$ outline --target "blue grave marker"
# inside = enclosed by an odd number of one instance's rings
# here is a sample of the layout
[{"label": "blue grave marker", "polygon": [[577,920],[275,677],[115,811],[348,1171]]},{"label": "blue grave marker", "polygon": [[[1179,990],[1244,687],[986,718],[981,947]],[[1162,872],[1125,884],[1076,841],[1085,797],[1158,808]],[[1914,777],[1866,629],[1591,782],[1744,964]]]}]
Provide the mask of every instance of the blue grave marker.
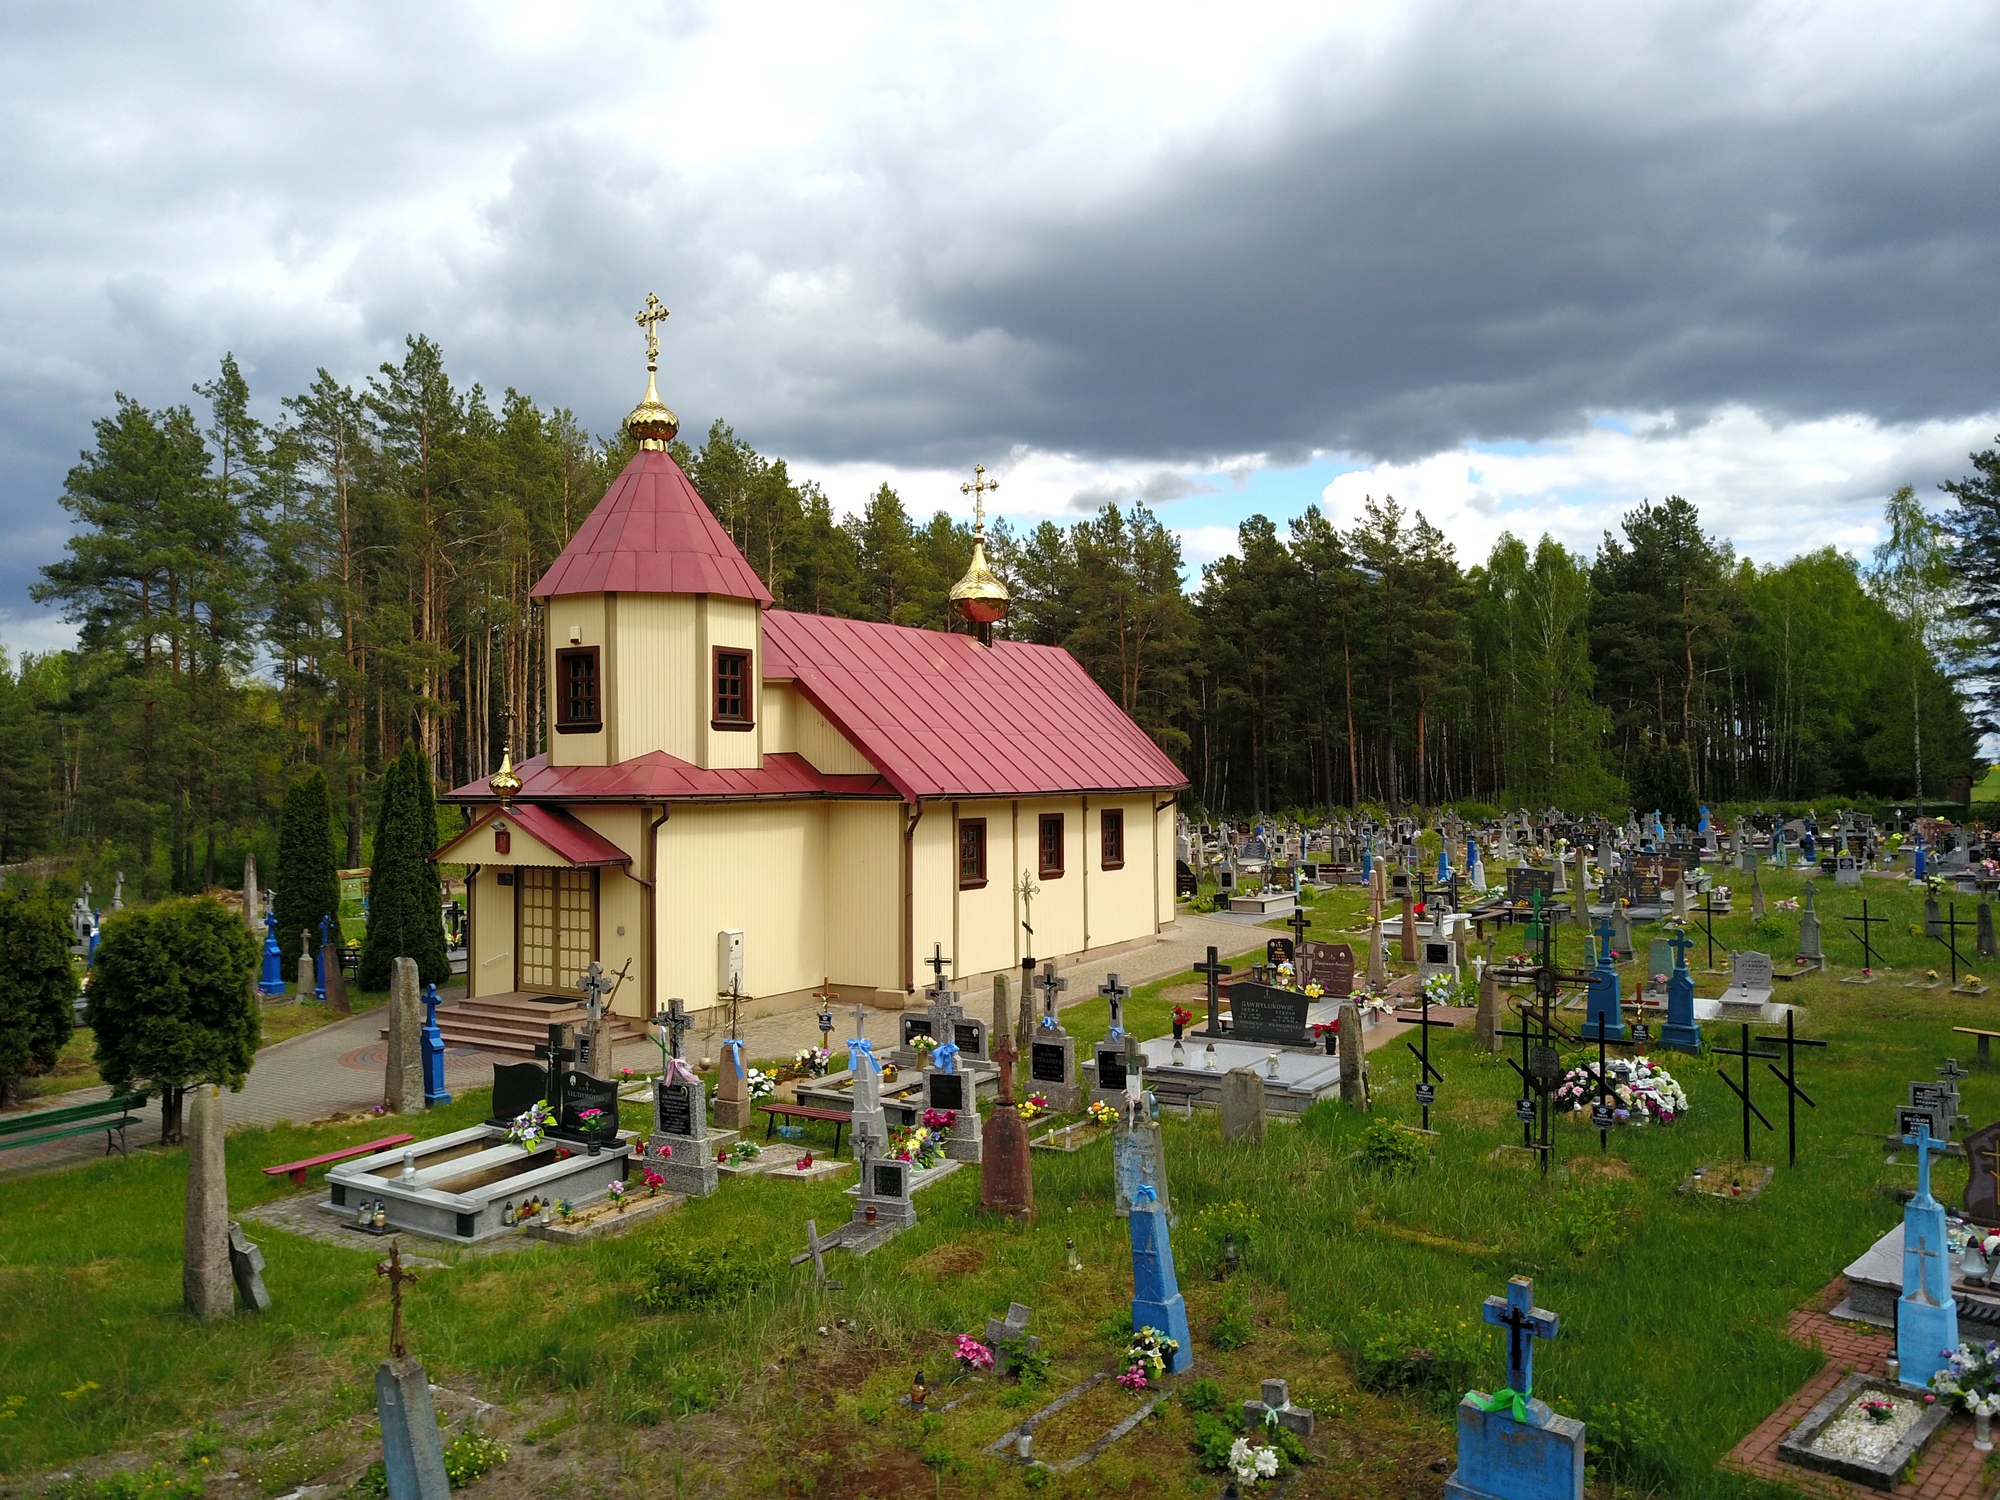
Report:
[{"label": "blue grave marker", "polygon": [[1694,944],[1684,929],[1676,929],[1667,942],[1675,953],[1675,965],[1668,982],[1668,1015],[1659,1040],[1664,1047],[1699,1054],[1704,1050],[1703,1036],[1695,1017],[1693,980],[1686,964],[1686,953]]},{"label": "blue grave marker", "polygon": [[315,977],[315,999],[322,1004],[326,999],[326,978],[325,967],[330,939],[329,932],[333,919],[327,915],[323,915],[320,921],[320,941],[314,957]]},{"label": "blue grave marker", "polygon": [[1490,1395],[1479,1391],[1467,1392],[1458,1406],[1458,1467],[1444,1485],[1448,1500],[1581,1500],[1584,1479],[1585,1423],[1558,1415],[1532,1394],[1533,1347],[1537,1339],[1557,1336],[1557,1315],[1533,1305],[1531,1278],[1511,1277],[1506,1297],[1486,1297],[1483,1310],[1484,1321],[1509,1330],[1507,1387]]},{"label": "blue grave marker", "polygon": [[1612,927],[1609,919],[1601,919],[1598,927],[1599,951],[1587,989],[1588,1010],[1582,1033],[1585,1039],[1595,1041],[1601,1037],[1610,1042],[1626,1041],[1627,1030],[1622,1017],[1620,980],[1616,970]]},{"label": "blue grave marker", "polygon": [[1441,886],[1448,884],[1452,877],[1452,871],[1448,838],[1441,836],[1440,849],[1437,867],[1436,884]]},{"label": "blue grave marker", "polygon": [[1906,1386],[1925,1387],[1959,1344],[1957,1310],[1949,1285],[1945,1210],[1930,1192],[1931,1156],[1946,1149],[1946,1143],[1931,1137],[1927,1121],[1919,1121],[1916,1134],[1901,1139],[1917,1149],[1919,1178],[1917,1194],[1906,1207],[1903,1264],[1903,1291],[1897,1306],[1897,1354],[1900,1380]]},{"label": "blue grave marker", "polygon": [[286,989],[282,972],[282,951],[276,936],[277,920],[274,913],[266,913],[267,934],[262,953],[262,966],[258,988],[259,993],[265,996],[282,996]]},{"label": "blue grave marker", "polygon": [[1179,1291],[1169,1235],[1167,1216],[1151,1185],[1141,1184],[1134,1193],[1129,1217],[1135,1294],[1132,1305],[1133,1330],[1154,1327],[1179,1345],[1166,1363],[1166,1373],[1173,1374],[1186,1370],[1192,1363],[1192,1338],[1184,1301]]},{"label": "blue grave marker", "polygon": [[436,1011],[440,1001],[435,984],[426,984],[422,999],[426,1009],[425,1020],[421,1034],[425,1108],[432,1108],[452,1103],[452,1097],[444,1088],[444,1042],[436,1020]]}]

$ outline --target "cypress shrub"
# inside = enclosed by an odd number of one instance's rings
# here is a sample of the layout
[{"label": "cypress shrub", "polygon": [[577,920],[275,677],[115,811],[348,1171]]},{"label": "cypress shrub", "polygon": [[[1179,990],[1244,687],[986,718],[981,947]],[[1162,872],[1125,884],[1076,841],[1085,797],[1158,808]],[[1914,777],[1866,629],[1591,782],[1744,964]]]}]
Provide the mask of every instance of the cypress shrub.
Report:
[{"label": "cypress shrub", "polygon": [[295,971],[301,951],[301,932],[310,929],[317,944],[321,916],[330,915],[338,919],[340,897],[333,837],[331,802],[325,773],[316,767],[295,778],[288,789],[281,813],[273,908],[278,920],[278,936],[288,980]]},{"label": "cypress shrub", "polygon": [[11,1105],[17,1080],[51,1069],[72,1032],[78,981],[69,950],[70,931],[48,891],[33,895],[24,890],[0,896],[0,1106]]}]

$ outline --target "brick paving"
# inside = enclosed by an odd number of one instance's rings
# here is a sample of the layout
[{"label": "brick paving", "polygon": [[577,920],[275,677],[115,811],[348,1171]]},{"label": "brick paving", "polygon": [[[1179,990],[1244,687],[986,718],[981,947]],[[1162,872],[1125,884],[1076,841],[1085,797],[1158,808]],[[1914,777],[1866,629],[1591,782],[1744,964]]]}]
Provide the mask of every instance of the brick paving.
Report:
[{"label": "brick paving", "polygon": [[1923,1454],[1914,1477],[1887,1492],[1783,1462],[1778,1456],[1778,1445],[1815,1405],[1852,1373],[1884,1374],[1886,1359],[1894,1353],[1894,1336],[1890,1332],[1832,1319],[1825,1310],[1838,1304],[1846,1290],[1843,1277],[1823,1292],[1817,1307],[1793,1311],[1787,1328],[1792,1338],[1825,1354],[1826,1366],[1721,1460],[1726,1469],[1785,1484],[1827,1500],[1857,1500],[1887,1493],[1901,1500],[1977,1500],[1992,1493],[1984,1478],[1985,1455],[1974,1449],[1971,1419],[1956,1416],[1941,1429]]}]

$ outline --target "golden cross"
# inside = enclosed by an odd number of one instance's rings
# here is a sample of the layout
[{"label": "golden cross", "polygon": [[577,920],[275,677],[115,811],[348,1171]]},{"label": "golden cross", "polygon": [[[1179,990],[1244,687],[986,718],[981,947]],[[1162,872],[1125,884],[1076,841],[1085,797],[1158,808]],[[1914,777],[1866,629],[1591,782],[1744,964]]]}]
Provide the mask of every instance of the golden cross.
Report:
[{"label": "golden cross", "polygon": [[649,372],[656,369],[659,344],[656,326],[670,315],[668,310],[659,300],[656,294],[649,292],[642,310],[635,316],[635,322],[644,329],[646,334]]},{"label": "golden cross", "polygon": [[972,496],[975,503],[975,532],[983,537],[983,505],[985,494],[998,489],[998,481],[987,479],[983,464],[975,464],[975,480],[961,484],[961,492]]}]

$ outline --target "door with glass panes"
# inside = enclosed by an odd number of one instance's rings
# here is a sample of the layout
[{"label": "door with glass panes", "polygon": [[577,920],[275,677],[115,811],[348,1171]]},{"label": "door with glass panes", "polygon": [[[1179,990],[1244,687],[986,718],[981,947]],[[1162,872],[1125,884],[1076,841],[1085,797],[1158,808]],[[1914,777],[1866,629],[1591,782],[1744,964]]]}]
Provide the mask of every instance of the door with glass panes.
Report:
[{"label": "door with glass panes", "polygon": [[517,868],[518,931],[516,989],[524,991],[570,991],[596,954],[596,871],[525,866]]}]

